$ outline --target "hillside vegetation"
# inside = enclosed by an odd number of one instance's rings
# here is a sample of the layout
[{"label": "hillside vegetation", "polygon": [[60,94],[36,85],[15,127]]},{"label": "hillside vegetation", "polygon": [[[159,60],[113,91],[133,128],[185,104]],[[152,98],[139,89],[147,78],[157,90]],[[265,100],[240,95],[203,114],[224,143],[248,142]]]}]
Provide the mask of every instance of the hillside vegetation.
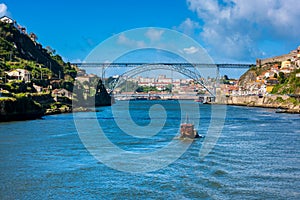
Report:
[{"label": "hillside vegetation", "polygon": [[300,73],[300,69],[297,69],[288,76],[287,77],[283,76],[280,81],[280,84],[275,85],[272,91],[273,94],[290,94],[299,95],[300,93],[300,78],[295,76],[298,73]]},{"label": "hillside vegetation", "polygon": [[[296,69],[289,74],[285,74],[281,72],[277,73],[279,74],[274,74],[271,78],[276,79],[278,83],[274,85],[273,89],[270,94],[291,95],[300,95],[300,78],[295,75],[300,73],[300,69]],[[272,66],[277,65],[279,65],[279,69],[281,67],[279,63],[275,62],[277,63],[270,63],[261,67],[254,67],[250,68],[247,72],[242,75],[239,80],[239,86],[244,87],[246,87],[250,85],[255,82],[257,77],[262,76],[262,74],[270,70]],[[268,81],[269,77],[264,80]]]},{"label": "hillside vegetation", "polygon": [[[37,36],[33,33],[27,34],[24,28],[15,23],[8,23],[0,22],[0,121],[31,119],[43,116],[45,114],[54,114],[64,112],[70,112],[77,109],[73,107],[72,101],[81,106],[98,106],[111,105],[111,98],[102,84],[101,80],[96,78],[94,84],[89,82],[87,85],[77,81],[75,85],[75,79],[79,70],[76,66],[64,62],[61,56],[55,53],[55,50],[48,46],[44,48],[41,44],[37,42]],[[90,105],[91,99],[96,103],[94,105]],[[73,93],[75,86],[77,93]],[[94,93],[89,95],[90,91],[94,91]],[[77,108],[81,110],[87,110],[84,108]]]},{"label": "hillside vegetation", "polygon": [[28,34],[24,33],[18,29],[12,24],[0,22],[0,77],[4,79],[5,75],[4,72],[13,69],[25,69],[31,72],[32,79],[47,79],[53,78],[62,79],[66,76],[70,77],[71,82],[76,76],[76,69],[69,64],[71,63],[64,63],[61,56],[53,54],[55,51],[50,47],[43,48],[42,45],[36,42],[37,38],[34,33]]}]

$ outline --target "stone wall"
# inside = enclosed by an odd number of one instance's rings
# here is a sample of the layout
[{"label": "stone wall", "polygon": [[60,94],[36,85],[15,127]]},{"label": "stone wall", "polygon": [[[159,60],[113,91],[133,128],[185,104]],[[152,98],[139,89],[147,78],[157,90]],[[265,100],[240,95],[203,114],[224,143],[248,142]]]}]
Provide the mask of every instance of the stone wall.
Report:
[{"label": "stone wall", "polygon": [[283,55],[270,58],[262,59],[257,59],[256,63],[258,67],[259,66],[262,66],[268,63],[281,62],[285,61],[292,58],[297,54],[295,53],[291,53]]},{"label": "stone wall", "polygon": [[[232,105],[245,106],[258,107],[271,108],[275,108],[275,109],[279,108],[283,109],[288,112],[293,113],[300,113],[300,105],[294,105],[291,101],[287,101],[290,97],[286,95],[274,95],[270,96],[266,96],[262,97],[256,96],[234,96],[224,97],[217,102],[217,103],[222,104]],[[278,101],[278,99],[282,99],[284,101],[282,102]]]}]

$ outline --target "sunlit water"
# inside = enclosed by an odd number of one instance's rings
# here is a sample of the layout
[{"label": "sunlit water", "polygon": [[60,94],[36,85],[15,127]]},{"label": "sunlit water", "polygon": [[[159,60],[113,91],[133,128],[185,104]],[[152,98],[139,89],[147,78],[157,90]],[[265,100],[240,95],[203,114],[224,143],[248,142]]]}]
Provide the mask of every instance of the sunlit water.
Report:
[{"label": "sunlit water", "polygon": [[[86,149],[80,139],[75,127],[72,114],[47,116],[40,120],[4,123],[0,123],[0,199],[145,199],[149,198],[156,199],[300,199],[300,115],[276,114],[273,110],[256,108],[228,106],[225,125],[220,138],[211,152],[203,160],[199,156],[199,151],[204,140],[200,139],[195,140],[188,149],[178,160],[166,167],[153,172],[141,173],[133,173],[121,172],[108,167],[94,158]],[[119,147],[127,151],[146,152],[161,148],[176,136],[180,122],[180,112],[176,101],[163,101],[159,102],[145,101],[135,101],[131,103],[130,112],[132,118],[139,125],[147,125],[150,121],[148,113],[149,106],[155,103],[161,103],[167,110],[168,117],[164,127],[161,132],[151,138],[144,140],[130,137],[115,126],[110,107],[98,108],[97,119],[110,140]],[[200,105],[200,133],[205,134],[209,124],[211,108],[209,105]],[[92,119],[95,113],[76,113],[83,119]],[[192,104],[195,102],[186,102]]]}]

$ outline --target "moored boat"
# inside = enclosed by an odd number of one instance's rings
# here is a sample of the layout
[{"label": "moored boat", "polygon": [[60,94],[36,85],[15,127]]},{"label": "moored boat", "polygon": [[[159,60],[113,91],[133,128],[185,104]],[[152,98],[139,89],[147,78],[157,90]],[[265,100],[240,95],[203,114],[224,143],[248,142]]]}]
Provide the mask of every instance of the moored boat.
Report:
[{"label": "moored boat", "polygon": [[204,98],[202,97],[198,97],[200,98],[193,100],[196,102],[203,103],[204,102]]}]

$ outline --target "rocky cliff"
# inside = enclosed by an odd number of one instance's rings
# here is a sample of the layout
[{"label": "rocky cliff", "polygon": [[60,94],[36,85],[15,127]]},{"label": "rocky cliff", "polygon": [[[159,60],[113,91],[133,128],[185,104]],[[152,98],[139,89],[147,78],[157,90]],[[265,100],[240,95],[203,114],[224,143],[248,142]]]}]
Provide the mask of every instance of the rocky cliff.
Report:
[{"label": "rocky cliff", "polygon": [[244,74],[240,77],[239,82],[239,86],[244,87],[242,88],[247,88],[247,85],[250,83],[255,81],[257,76],[257,74],[255,70],[251,70],[251,69],[249,70]]},{"label": "rocky cliff", "polygon": [[98,83],[96,90],[95,99],[95,106],[110,106],[112,103],[112,97],[108,94],[106,89],[101,80],[99,80]]}]

